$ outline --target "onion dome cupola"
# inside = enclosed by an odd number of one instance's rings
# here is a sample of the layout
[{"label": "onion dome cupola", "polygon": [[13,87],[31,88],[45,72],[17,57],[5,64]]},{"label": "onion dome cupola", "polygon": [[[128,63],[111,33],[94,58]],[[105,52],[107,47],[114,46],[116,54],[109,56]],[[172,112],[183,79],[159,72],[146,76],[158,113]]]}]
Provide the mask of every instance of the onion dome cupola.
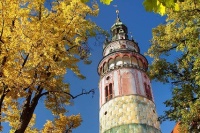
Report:
[{"label": "onion dome cupola", "polygon": [[126,34],[128,34],[128,30],[126,26],[122,23],[119,17],[119,11],[118,10],[116,11],[117,15],[117,20],[116,21],[111,28],[112,37],[112,41],[114,41],[122,39],[128,39],[128,35]]},{"label": "onion dome cupola", "polygon": [[103,56],[106,56],[111,53],[123,50],[121,51],[130,51],[138,53],[140,53],[140,49],[139,48],[138,43],[137,43],[133,40],[132,35],[130,40],[128,37],[128,29],[126,25],[122,23],[119,16],[119,12],[117,9],[116,14],[117,12],[117,17],[116,21],[112,26],[110,30],[111,32],[111,36],[110,40],[107,36],[106,38],[103,45]]}]

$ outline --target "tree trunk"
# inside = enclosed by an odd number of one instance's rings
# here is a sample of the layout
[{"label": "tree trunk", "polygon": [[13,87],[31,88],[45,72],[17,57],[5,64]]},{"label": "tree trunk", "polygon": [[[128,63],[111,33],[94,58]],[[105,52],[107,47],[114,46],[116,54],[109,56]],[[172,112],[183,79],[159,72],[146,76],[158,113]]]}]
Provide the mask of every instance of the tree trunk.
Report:
[{"label": "tree trunk", "polygon": [[4,89],[0,99],[0,125],[1,127],[1,123],[2,121],[1,122],[2,116],[2,108],[4,99],[6,95],[9,91],[7,88],[7,87],[3,82],[3,89]]},{"label": "tree trunk", "polygon": [[24,108],[21,115],[20,120],[21,124],[18,128],[14,133],[24,133],[32,117],[36,107],[40,98],[41,93],[43,89],[41,87],[39,91],[37,92],[39,93],[36,93],[32,99],[31,101],[31,99],[32,91],[31,94],[27,97],[25,102],[26,102],[23,107]]},{"label": "tree trunk", "polygon": [[3,93],[0,99],[0,127],[1,125],[2,113],[2,109],[3,101],[6,95],[4,94]]}]

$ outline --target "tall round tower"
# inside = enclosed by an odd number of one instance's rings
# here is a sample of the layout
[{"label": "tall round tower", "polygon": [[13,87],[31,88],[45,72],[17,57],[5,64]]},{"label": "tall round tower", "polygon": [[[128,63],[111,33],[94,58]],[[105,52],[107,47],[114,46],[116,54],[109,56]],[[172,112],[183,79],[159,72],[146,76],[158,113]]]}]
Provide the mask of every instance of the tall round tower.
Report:
[{"label": "tall round tower", "polygon": [[103,46],[103,58],[100,62],[98,68],[98,72],[100,76],[99,86],[100,94],[100,111],[99,115],[100,123],[100,133],[160,133],[160,126],[156,112],[151,86],[150,80],[146,72],[148,68],[148,64],[147,60],[144,56],[140,54],[140,50],[137,43],[133,39],[129,40],[128,35],[127,36],[128,31],[127,27],[121,22],[117,11],[117,19],[111,28],[112,38],[111,40],[106,39],[106,40]]}]

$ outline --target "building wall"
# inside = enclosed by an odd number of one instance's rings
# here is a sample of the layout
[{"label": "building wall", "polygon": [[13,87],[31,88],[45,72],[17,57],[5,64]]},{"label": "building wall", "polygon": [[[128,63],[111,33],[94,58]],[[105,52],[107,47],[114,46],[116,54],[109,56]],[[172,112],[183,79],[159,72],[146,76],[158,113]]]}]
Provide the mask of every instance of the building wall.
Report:
[{"label": "building wall", "polygon": [[126,96],[122,96],[116,97],[112,99],[105,104],[100,108],[100,133],[160,133],[160,126],[158,121],[157,120],[157,114],[155,110],[155,104],[150,100],[142,96],[134,95],[128,95]]},{"label": "building wall", "polygon": [[104,57],[105,56],[109,54],[110,52],[118,50],[123,49],[123,47],[129,50],[130,50],[134,51],[139,52],[139,49],[136,43],[130,40],[118,40],[120,41],[115,41],[110,43],[105,49],[103,52]]},{"label": "building wall", "polygon": [[135,94],[147,97],[145,90],[145,83],[147,87],[148,85],[149,87],[149,95],[151,95],[152,96],[150,100],[154,101],[153,100],[152,91],[150,81],[148,77],[145,72],[142,71],[137,69],[127,68],[119,68],[121,69],[117,69],[110,72],[103,77],[102,78],[99,83],[100,93],[100,108],[105,102],[106,104],[105,87],[107,86],[111,83],[113,87],[113,97],[121,96],[124,95]]}]

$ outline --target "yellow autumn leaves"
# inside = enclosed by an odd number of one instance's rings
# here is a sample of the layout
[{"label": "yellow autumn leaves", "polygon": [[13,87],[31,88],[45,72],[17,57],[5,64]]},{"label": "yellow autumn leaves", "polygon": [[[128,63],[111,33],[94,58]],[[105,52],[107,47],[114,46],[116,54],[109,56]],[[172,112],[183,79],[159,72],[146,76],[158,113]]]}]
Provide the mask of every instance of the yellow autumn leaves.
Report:
[{"label": "yellow autumn leaves", "polygon": [[63,115],[59,115],[59,118],[57,118],[53,121],[55,122],[49,121],[48,120],[44,126],[44,130],[43,128],[42,133],[49,133],[47,132],[56,133],[60,133],[68,131],[69,132],[74,128],[78,127],[81,123],[82,120],[80,114],[76,115],[73,115],[68,117]]},{"label": "yellow autumn leaves", "polygon": [[[159,13],[160,15],[164,15],[166,14],[166,10],[169,9],[173,9],[175,11],[179,11],[179,1],[169,0],[144,0],[143,2],[144,8],[145,6],[146,11],[152,11],[156,13]],[[107,5],[111,5],[109,4],[114,0],[101,0],[99,1]]]},{"label": "yellow autumn leaves", "polygon": [[[64,115],[66,111],[64,107],[70,103],[70,92],[69,85],[63,82],[64,76],[67,72],[67,69],[70,69],[81,78],[83,78],[76,63],[88,58],[90,53],[85,49],[79,49],[84,43],[84,46],[89,38],[95,36],[97,32],[101,32],[99,27],[95,23],[88,19],[91,16],[96,16],[99,10],[97,4],[93,3],[91,7],[80,0],[59,0],[55,1],[35,0],[4,0],[0,2],[0,109],[1,117],[0,122],[9,122],[11,128],[11,132],[15,133],[22,132],[24,125],[28,124],[25,129],[27,133],[40,131],[37,129],[33,128],[35,116],[34,113],[27,113],[34,111],[40,98],[43,97],[47,108],[51,110],[53,114],[59,115],[61,117],[51,122],[49,121],[45,124],[43,132],[48,132],[49,126],[53,126],[53,132],[64,132],[64,130],[71,130],[80,125],[81,119],[80,115],[74,116],[66,116]],[[22,119],[27,116],[27,121]]]}]

